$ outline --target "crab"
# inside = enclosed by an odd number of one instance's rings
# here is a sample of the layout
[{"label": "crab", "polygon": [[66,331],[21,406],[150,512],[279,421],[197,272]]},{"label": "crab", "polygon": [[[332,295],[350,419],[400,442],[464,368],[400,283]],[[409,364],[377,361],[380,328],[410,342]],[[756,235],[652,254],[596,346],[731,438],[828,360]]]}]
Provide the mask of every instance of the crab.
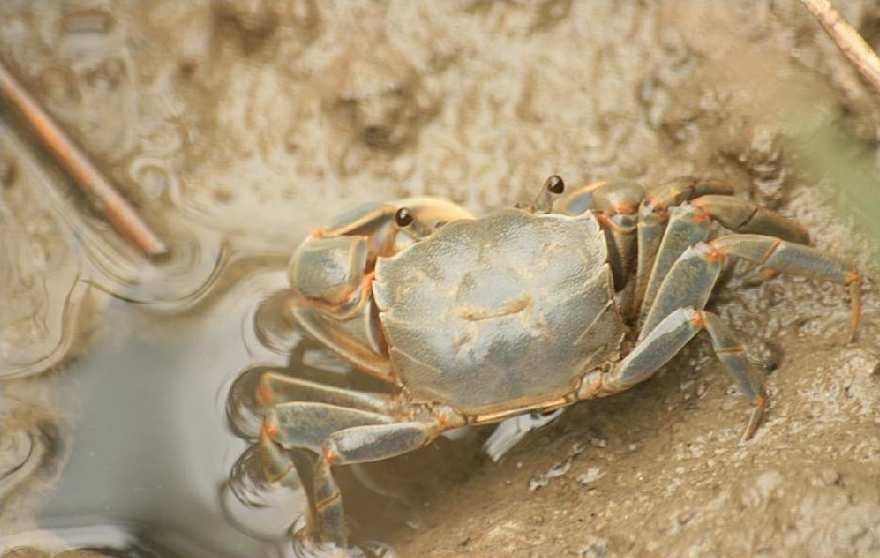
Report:
[{"label": "crab", "polygon": [[550,176],[531,205],[504,209],[479,218],[447,200],[416,198],[366,206],[341,216],[331,226],[313,232],[296,250],[289,267],[292,317],[306,332],[360,369],[390,385],[389,393],[372,393],[325,385],[272,371],[261,375],[256,398],[264,410],[259,450],[267,479],[283,483],[295,477],[293,451],[307,450],[315,457],[307,488],[311,504],[304,531],[308,540],[348,545],[342,497],[332,472],[333,467],[387,459],[421,448],[452,428],[493,423],[530,412],[546,413],[581,401],[616,394],[648,379],[701,331],[706,331],[717,358],[753,407],[742,438],[752,437],[768,404],[760,372],[751,366],[741,342],[716,314],[704,309],[726,262],[741,258],[775,274],[788,273],[849,286],[852,309],[849,335],[855,336],[860,316],[860,275],[853,267],[810,246],[807,231],[795,221],[735,195],[729,183],[681,176],[647,191],[637,183],[621,180],[600,181],[566,192],[562,178]]}]

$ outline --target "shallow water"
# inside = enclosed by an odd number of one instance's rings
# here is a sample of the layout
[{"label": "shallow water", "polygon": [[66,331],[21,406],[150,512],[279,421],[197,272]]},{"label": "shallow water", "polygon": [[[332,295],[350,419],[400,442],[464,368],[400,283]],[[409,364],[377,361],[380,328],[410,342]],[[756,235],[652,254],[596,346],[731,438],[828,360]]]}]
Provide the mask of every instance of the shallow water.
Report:
[{"label": "shallow water", "polygon": [[[304,507],[301,491],[272,489],[255,480],[248,452],[260,420],[251,407],[254,379],[269,364],[310,378],[375,387],[289,328],[277,311],[286,257],[307,231],[357,203],[414,195],[442,195],[479,212],[531,198],[547,174],[561,172],[571,184],[617,175],[650,184],[677,174],[709,174],[730,180],[740,192],[809,224],[819,246],[868,265],[870,245],[829,210],[835,198],[855,207],[866,234],[876,236],[876,134],[880,105],[794,0],[749,3],[600,1],[392,3],[353,2],[117,2],[8,0],[0,5],[0,55],[176,249],[170,261],[148,262],[119,238],[33,144],[9,112],[0,113],[0,377],[0,418],[0,552],[19,542],[55,549],[101,545],[131,546],[133,556],[271,556],[290,551],[285,530]],[[358,539],[392,540],[406,555],[479,553],[502,547],[522,556],[539,543],[538,555],[605,547],[574,522],[581,508],[595,515],[651,494],[654,501],[688,505],[616,477],[611,466],[585,470],[595,502],[557,488],[567,481],[550,456],[576,471],[584,459],[626,460],[631,451],[592,444],[584,456],[570,456],[571,428],[582,443],[615,419],[649,432],[669,411],[662,388],[656,395],[570,410],[551,431],[562,438],[493,468],[478,457],[482,433],[466,433],[460,442],[441,441],[410,457],[339,473]],[[738,328],[773,339],[793,331],[833,338],[847,318],[839,290],[794,281],[736,294],[720,312]],[[876,43],[876,8],[853,0],[843,10]],[[669,447],[628,463],[634,468],[669,462]],[[710,419],[703,424],[725,452],[729,432]],[[680,368],[692,375],[708,358],[699,352]],[[493,509],[500,531],[478,524]],[[811,366],[849,357],[823,352]],[[631,524],[607,536],[625,540]],[[532,477],[549,484],[528,492]],[[630,488],[613,493],[601,480]],[[644,442],[633,433],[622,448]],[[509,446],[493,438],[492,454]]]},{"label": "shallow water", "polygon": [[[284,358],[265,351],[256,354],[246,345],[242,333],[252,328],[253,311],[260,298],[283,285],[277,274],[246,278],[207,310],[171,320],[150,313],[143,308],[113,299],[106,307],[101,325],[93,337],[94,348],[66,368],[65,373],[52,379],[59,407],[68,411],[58,418],[66,425],[66,443],[70,448],[60,481],[41,506],[37,526],[54,532],[64,539],[74,532],[80,545],[101,546],[111,541],[104,529],[119,528],[158,556],[219,556],[272,555],[272,543],[258,541],[233,529],[221,506],[230,469],[247,445],[226,426],[226,390],[239,371],[258,358],[269,364],[284,364]],[[286,512],[296,514],[295,505]]]}]

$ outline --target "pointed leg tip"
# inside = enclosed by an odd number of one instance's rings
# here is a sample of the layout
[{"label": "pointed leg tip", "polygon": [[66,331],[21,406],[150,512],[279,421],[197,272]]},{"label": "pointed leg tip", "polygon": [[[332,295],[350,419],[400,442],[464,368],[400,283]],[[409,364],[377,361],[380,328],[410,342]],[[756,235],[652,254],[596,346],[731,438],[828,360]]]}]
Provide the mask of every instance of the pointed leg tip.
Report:
[{"label": "pointed leg tip", "polygon": [[744,445],[750,441],[754,436],[757,430],[757,425],[753,426],[750,423],[745,429],[739,440],[738,445]]},{"label": "pointed leg tip", "polygon": [[760,395],[757,399],[744,432],[741,437],[739,443],[744,444],[754,437],[755,434],[763,419],[767,405],[767,397],[764,395]]}]

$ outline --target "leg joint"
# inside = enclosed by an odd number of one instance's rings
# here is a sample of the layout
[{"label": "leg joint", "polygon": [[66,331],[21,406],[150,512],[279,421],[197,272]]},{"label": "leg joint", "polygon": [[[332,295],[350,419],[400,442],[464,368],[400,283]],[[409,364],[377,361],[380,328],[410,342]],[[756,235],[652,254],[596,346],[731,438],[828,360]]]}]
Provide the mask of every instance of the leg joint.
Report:
[{"label": "leg joint", "polygon": [[702,310],[696,310],[694,314],[689,321],[695,328],[700,329],[706,329],[706,323],[704,314]]}]

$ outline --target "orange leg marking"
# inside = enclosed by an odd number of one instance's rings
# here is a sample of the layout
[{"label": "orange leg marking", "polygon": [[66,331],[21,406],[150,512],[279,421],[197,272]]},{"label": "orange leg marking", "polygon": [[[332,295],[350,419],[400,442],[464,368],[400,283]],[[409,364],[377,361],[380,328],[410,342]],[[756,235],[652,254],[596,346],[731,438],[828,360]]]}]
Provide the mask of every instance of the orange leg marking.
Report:
[{"label": "orange leg marking", "polygon": [[279,432],[279,428],[277,424],[271,423],[271,425],[268,421],[264,420],[262,424],[262,429],[266,436],[273,440],[277,436]]},{"label": "orange leg marking", "polygon": [[713,262],[723,262],[726,256],[726,254],[720,249],[717,246],[714,242],[709,242],[710,252],[706,257],[708,261]]},{"label": "orange leg marking", "polygon": [[270,404],[273,399],[273,392],[269,386],[261,380],[256,392],[256,401],[259,405],[264,406]]},{"label": "orange leg marking", "polygon": [[781,239],[775,239],[766,252],[759,263],[762,264],[767,261],[770,257],[779,247],[783,242]]},{"label": "orange leg marking", "polygon": [[329,465],[333,465],[338,459],[338,454],[331,449],[324,449],[323,455],[324,459]]}]

